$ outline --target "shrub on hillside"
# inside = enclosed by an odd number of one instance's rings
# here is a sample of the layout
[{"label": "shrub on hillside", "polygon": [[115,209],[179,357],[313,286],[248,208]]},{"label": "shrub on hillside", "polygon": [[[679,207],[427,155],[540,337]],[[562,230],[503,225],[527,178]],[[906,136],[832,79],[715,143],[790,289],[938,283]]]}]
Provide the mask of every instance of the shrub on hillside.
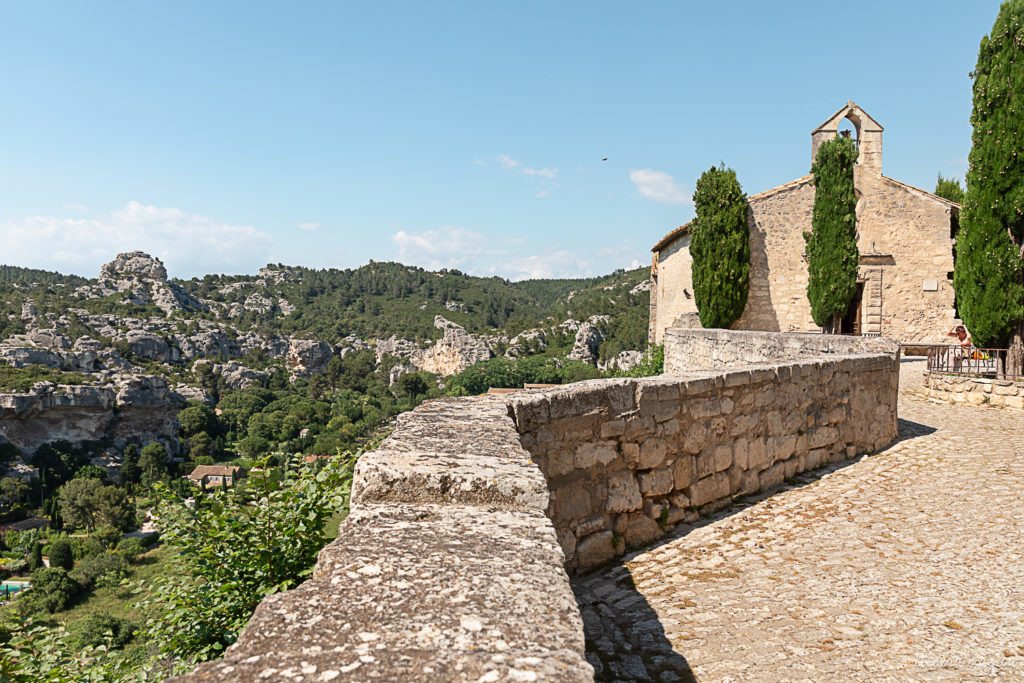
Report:
[{"label": "shrub on hillside", "polygon": [[124,556],[115,552],[106,551],[101,553],[89,556],[81,561],[70,574],[71,578],[85,588],[103,587],[119,584],[128,574],[128,565]]},{"label": "shrub on hillside", "polygon": [[70,572],[73,568],[74,564],[74,559],[71,545],[67,539],[61,538],[49,544],[48,551],[50,567],[60,567]]},{"label": "shrub on hillside", "polygon": [[80,650],[87,647],[98,647],[108,644],[113,649],[121,649],[131,641],[134,635],[135,625],[131,620],[114,616],[102,612],[89,615],[78,621],[70,628],[71,642],[72,646]]}]

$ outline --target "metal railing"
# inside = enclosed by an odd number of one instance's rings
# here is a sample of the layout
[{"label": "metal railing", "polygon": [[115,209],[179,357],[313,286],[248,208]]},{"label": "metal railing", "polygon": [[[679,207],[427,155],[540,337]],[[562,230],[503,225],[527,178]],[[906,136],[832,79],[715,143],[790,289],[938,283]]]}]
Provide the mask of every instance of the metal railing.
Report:
[{"label": "metal railing", "polygon": [[1001,379],[1014,379],[1005,375],[1007,349],[997,349],[965,348],[958,345],[938,345],[928,347],[927,368],[929,372],[943,373]]}]

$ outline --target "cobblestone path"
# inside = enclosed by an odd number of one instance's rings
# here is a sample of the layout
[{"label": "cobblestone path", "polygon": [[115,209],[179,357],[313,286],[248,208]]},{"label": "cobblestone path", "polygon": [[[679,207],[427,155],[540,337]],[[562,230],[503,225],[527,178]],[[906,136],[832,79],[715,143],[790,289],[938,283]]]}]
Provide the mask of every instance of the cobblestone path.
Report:
[{"label": "cobblestone path", "polygon": [[677,530],[670,538],[621,564],[574,581],[586,628],[589,656],[601,680],[806,681],[867,680],[1024,680],[1024,413],[1008,408],[935,405],[914,394],[920,375],[920,361],[905,362],[899,442],[880,453],[808,475],[793,485],[755,503],[725,511],[701,525]]}]

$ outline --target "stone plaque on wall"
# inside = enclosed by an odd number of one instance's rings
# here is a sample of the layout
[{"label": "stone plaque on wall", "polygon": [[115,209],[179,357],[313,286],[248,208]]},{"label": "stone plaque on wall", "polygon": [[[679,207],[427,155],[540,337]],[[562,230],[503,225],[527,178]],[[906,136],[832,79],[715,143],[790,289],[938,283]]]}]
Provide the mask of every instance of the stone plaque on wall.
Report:
[{"label": "stone plaque on wall", "polygon": [[933,279],[925,279],[923,282],[923,291],[938,291],[937,280]]}]

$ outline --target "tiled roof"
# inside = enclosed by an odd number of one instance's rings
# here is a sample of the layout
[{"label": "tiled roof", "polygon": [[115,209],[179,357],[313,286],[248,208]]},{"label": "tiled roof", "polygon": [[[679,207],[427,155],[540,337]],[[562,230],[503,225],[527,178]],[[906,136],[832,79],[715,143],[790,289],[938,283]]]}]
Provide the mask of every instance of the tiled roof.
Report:
[{"label": "tiled roof", "polygon": [[242,471],[242,467],[232,466],[204,465],[198,465],[186,478],[199,480],[207,476],[233,476]]}]

